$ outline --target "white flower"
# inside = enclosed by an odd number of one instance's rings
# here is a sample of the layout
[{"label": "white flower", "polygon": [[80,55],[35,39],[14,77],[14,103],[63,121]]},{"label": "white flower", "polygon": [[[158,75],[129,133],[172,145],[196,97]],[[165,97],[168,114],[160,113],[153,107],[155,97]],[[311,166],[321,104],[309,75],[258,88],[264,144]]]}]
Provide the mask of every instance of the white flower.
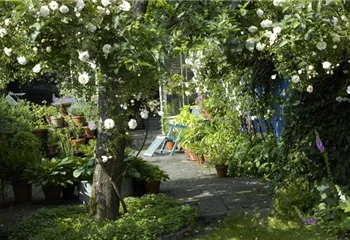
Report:
[{"label": "white flower", "polygon": [[89,82],[89,75],[85,72],[80,74],[79,75],[78,80],[80,84],[85,85]]},{"label": "white flower", "polygon": [[273,22],[271,20],[265,19],[267,20],[263,20],[260,24],[262,28],[267,28],[271,27]]},{"label": "white flower", "polygon": [[186,91],[184,92],[186,96],[190,96],[191,94],[191,92],[190,91]]},{"label": "white flower", "polygon": [[259,51],[261,51],[265,48],[265,44],[264,44],[260,42],[259,41],[256,45],[256,49]]},{"label": "white flower", "polygon": [[79,52],[78,51],[79,55],[78,57],[80,61],[85,62],[89,59],[90,56],[89,55],[88,51],[83,51],[85,52]]},{"label": "white flower", "polygon": [[49,16],[50,12],[50,10],[48,6],[44,5],[45,6],[41,6],[40,11],[40,16],[45,18],[45,17]]},{"label": "white flower", "polygon": [[88,128],[93,131],[97,129],[97,126],[95,121],[88,121]]},{"label": "white flower", "polygon": [[158,111],[160,112],[157,112],[159,116],[163,116],[164,114],[164,112],[162,111]]},{"label": "white flower", "polygon": [[5,54],[9,57],[12,55],[12,49],[10,48],[5,47],[4,49],[3,49]]},{"label": "white flower", "polygon": [[135,119],[131,119],[128,123],[128,127],[133,130],[134,129],[137,127],[137,123]]},{"label": "white flower", "polygon": [[88,26],[88,30],[91,32],[95,32],[97,28],[95,25],[91,24],[89,25]]},{"label": "white flower", "polygon": [[255,47],[255,40],[253,39],[247,39],[245,46],[249,51],[253,51]]},{"label": "white flower", "polygon": [[51,46],[47,46],[49,47],[46,47],[46,52],[50,53],[52,50]]},{"label": "white flower", "polygon": [[78,12],[81,12],[85,6],[85,4],[84,0],[78,0],[76,4],[76,8]]},{"label": "white flower", "polygon": [[316,46],[318,48],[316,49],[322,50],[326,49],[327,45],[326,42],[322,41],[320,42],[318,42]]},{"label": "white flower", "polygon": [[0,38],[2,38],[7,35],[7,30],[4,28],[0,28]]},{"label": "white flower", "polygon": [[110,129],[114,128],[115,124],[115,123],[113,119],[108,119],[110,118],[104,120],[104,126],[106,129]]},{"label": "white flower", "polygon": [[276,74],[275,74],[271,76],[271,79],[275,80],[277,76]]},{"label": "white flower", "polygon": [[52,8],[50,9],[54,11],[58,9],[59,5],[56,1],[51,1],[49,5],[49,7]]},{"label": "white flower", "polygon": [[274,33],[270,35],[269,41],[270,45],[273,45],[277,39],[278,37],[278,35]]},{"label": "white flower", "polygon": [[313,86],[311,85],[310,84],[307,88],[307,92],[310,93],[314,92],[313,91]]},{"label": "white flower", "polygon": [[112,3],[108,0],[101,0],[101,4],[105,7],[111,4]]},{"label": "white flower", "polygon": [[346,92],[348,93],[346,94],[350,94],[350,84],[347,88]]},{"label": "white flower", "polygon": [[141,118],[146,119],[148,118],[149,112],[148,113],[147,109],[145,109],[140,112]]},{"label": "white flower", "polygon": [[35,73],[39,73],[41,70],[41,64],[39,64],[41,63],[37,64],[33,67],[32,71]]},{"label": "white flower", "polygon": [[121,9],[119,10],[126,11],[130,11],[131,7],[130,3],[127,1],[123,0],[119,7]]},{"label": "white flower", "polygon": [[330,69],[331,65],[331,63],[327,61],[326,61],[322,63],[323,68],[326,69]]},{"label": "white flower", "polygon": [[101,158],[102,162],[106,163],[108,161],[108,157],[104,155],[102,155]]},{"label": "white flower", "polygon": [[282,6],[281,2],[282,3],[286,1],[284,0],[273,0],[273,5],[279,7],[277,6]]},{"label": "white flower", "polygon": [[297,83],[300,82],[300,77],[297,75],[293,75],[291,79],[293,83]]},{"label": "white flower", "polygon": [[18,63],[22,65],[26,65],[27,63],[27,61],[25,57],[23,56],[21,56],[17,58]]},{"label": "white flower", "polygon": [[11,19],[5,19],[4,24],[5,22],[5,26],[10,26],[11,24]]},{"label": "white flower", "polygon": [[259,17],[261,17],[264,13],[264,11],[263,10],[259,8],[259,10],[258,8],[256,12]]},{"label": "white flower", "polygon": [[335,42],[340,42],[340,36],[336,34],[333,34],[332,37],[332,41]]},{"label": "white flower", "polygon": [[249,32],[254,33],[259,29],[257,27],[252,25],[252,27],[251,25],[248,29]]},{"label": "white flower", "polygon": [[276,35],[280,34],[282,29],[280,29],[282,28],[278,26],[273,28],[273,33],[278,34]]},{"label": "white flower", "polygon": [[329,186],[327,185],[320,185],[322,186],[317,186],[316,189],[321,192],[322,192],[329,188]]},{"label": "white flower", "polygon": [[65,14],[69,12],[69,8],[65,5],[62,5],[59,10],[61,13]]},{"label": "white flower", "polygon": [[38,48],[37,47],[33,47],[33,51],[36,53],[38,50]]},{"label": "white flower", "polygon": [[313,70],[314,68],[314,66],[310,65],[308,67],[309,70]]},{"label": "white flower", "polygon": [[105,44],[102,49],[105,54],[109,54],[111,51],[112,46],[109,44]]}]

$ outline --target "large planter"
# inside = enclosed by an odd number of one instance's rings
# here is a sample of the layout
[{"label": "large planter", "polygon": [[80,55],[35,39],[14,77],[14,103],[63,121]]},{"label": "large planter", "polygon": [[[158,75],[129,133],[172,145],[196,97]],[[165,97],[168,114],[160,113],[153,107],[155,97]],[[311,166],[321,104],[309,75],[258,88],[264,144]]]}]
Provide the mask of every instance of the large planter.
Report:
[{"label": "large planter", "polygon": [[62,196],[63,200],[70,200],[75,199],[74,190],[75,192],[75,184],[70,184],[66,185],[66,186],[62,188]]},{"label": "large planter", "polygon": [[91,196],[92,188],[92,186],[90,182],[86,181],[81,181],[78,188],[79,190],[79,198],[81,202],[85,204],[89,204]]},{"label": "large planter", "polygon": [[51,116],[50,119],[51,125],[56,128],[62,128],[64,125],[64,121],[63,117]]},{"label": "large planter", "polygon": [[148,129],[151,130],[159,130],[161,129],[161,125],[160,122],[161,118],[158,116],[154,116],[156,117],[149,117],[149,118],[144,120],[145,124],[145,126],[147,126],[147,122],[145,121],[148,121]]},{"label": "large planter", "polygon": [[44,142],[47,140],[48,130],[49,129],[33,129],[32,132],[39,140],[39,141]]},{"label": "large planter", "polygon": [[85,117],[83,116],[72,116],[71,118],[73,123],[75,126],[80,126],[78,125],[82,126],[85,122]]},{"label": "large planter", "polygon": [[223,178],[227,177],[228,167],[228,165],[217,165],[215,166],[217,173],[217,174],[219,178]]},{"label": "large planter", "polygon": [[85,144],[85,138],[80,138],[82,139],[72,139],[70,140],[74,147],[74,149],[76,152],[80,152],[79,151],[80,144],[81,145]]},{"label": "large planter", "polygon": [[59,201],[61,197],[62,186],[43,186],[42,189],[43,190],[46,201],[52,202],[55,201]]},{"label": "large planter", "polygon": [[13,182],[12,185],[16,203],[22,203],[27,202],[32,200],[32,184],[27,183],[29,182],[21,181],[16,181],[18,182]]},{"label": "large planter", "polygon": [[152,193],[156,194],[160,192],[160,186],[161,182],[159,181],[156,182],[148,183],[145,184],[146,188],[146,192],[148,193]]},{"label": "large planter", "polygon": [[173,141],[167,141],[165,145],[165,149],[171,151],[173,148],[175,144]]},{"label": "large planter", "polygon": [[90,130],[88,126],[83,126],[82,128],[84,132],[84,138],[90,139],[95,138],[95,131]]},{"label": "large planter", "polygon": [[133,186],[133,190],[134,194],[133,194],[134,196],[139,197],[145,194],[146,192],[146,186],[145,186],[146,184],[144,180],[136,179],[138,178],[133,178],[132,182]]}]

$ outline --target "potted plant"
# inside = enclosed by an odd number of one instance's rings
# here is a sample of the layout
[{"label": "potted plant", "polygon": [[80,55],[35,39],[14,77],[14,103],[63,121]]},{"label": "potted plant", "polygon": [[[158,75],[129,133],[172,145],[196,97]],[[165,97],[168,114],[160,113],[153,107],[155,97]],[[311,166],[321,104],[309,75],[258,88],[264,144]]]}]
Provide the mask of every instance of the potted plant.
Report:
[{"label": "potted plant", "polygon": [[61,196],[62,187],[63,187],[67,184],[73,184],[72,180],[73,180],[71,176],[67,173],[71,170],[71,158],[57,159],[54,158],[50,160],[48,159],[43,159],[37,163],[31,166],[25,170],[25,177],[30,180],[34,184],[42,186],[42,190],[43,190],[46,201],[56,201],[60,200]]},{"label": "potted plant", "polygon": [[51,106],[50,106],[46,108],[47,115],[49,119],[49,121],[52,127],[57,128],[62,128],[64,125],[64,119],[61,114],[58,110],[57,107]]},{"label": "potted plant", "polygon": [[141,176],[145,181],[146,183],[146,192],[151,193],[159,193],[160,191],[160,187],[161,181],[165,181],[170,179],[169,178],[168,174],[159,168],[159,166],[152,164],[149,163],[148,167],[145,170]]},{"label": "potted plant", "polygon": [[81,158],[75,162],[75,169],[73,173],[74,178],[78,180],[79,182],[78,188],[80,201],[84,203],[85,204],[89,203],[91,197],[92,185],[93,172],[96,160],[95,156],[90,158],[86,157],[85,158]]},{"label": "potted plant", "polygon": [[52,157],[56,155],[58,140],[58,135],[54,129],[49,129],[48,140],[48,154],[51,158]]},{"label": "potted plant", "polygon": [[32,127],[32,133],[42,142],[46,142],[48,133],[48,127],[45,121],[46,121],[46,113],[45,106],[32,103],[31,106],[30,116]]},{"label": "potted plant", "polygon": [[84,125],[86,119],[85,119],[84,115],[86,107],[86,103],[83,101],[79,99],[77,99],[68,109],[69,114],[71,115],[71,119],[74,125],[77,126],[79,125],[82,126]]},{"label": "potted plant", "polygon": [[41,158],[40,149],[40,143],[36,137],[32,133],[28,132],[18,132],[14,137],[10,145],[8,145],[6,139],[2,138],[0,142],[1,146],[0,153],[1,153],[0,160],[0,178],[7,182],[11,182],[13,189],[16,203],[20,203],[28,201],[31,201],[32,195],[32,185],[29,183],[27,178],[25,178],[24,173],[27,168]]},{"label": "potted plant", "polygon": [[82,137],[83,135],[82,127],[81,124],[76,125],[72,120],[70,120],[68,121],[69,125],[69,130],[72,137],[70,140],[71,143],[73,144],[75,152],[79,152],[80,151],[79,148],[81,145],[85,144],[86,141],[84,137]]},{"label": "potted plant", "polygon": [[70,98],[66,97],[64,98],[53,98],[53,100],[52,105],[60,108],[59,113],[64,117],[68,115],[68,112],[67,107],[71,106],[71,105],[73,102],[73,98]]}]

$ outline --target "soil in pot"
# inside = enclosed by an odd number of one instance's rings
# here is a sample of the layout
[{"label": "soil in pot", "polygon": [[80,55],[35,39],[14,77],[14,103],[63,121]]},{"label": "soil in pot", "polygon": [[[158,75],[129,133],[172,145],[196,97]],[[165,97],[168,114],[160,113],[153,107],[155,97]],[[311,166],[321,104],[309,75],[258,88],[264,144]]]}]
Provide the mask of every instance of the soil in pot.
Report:
[{"label": "soil in pot", "polygon": [[161,182],[159,180],[158,182],[146,183],[146,192],[148,193],[152,193],[156,194],[160,192],[160,186]]},{"label": "soil in pot", "polygon": [[88,126],[83,126],[82,128],[84,132],[84,137],[88,139],[95,138],[95,131],[90,130]]},{"label": "soil in pot", "polygon": [[223,178],[227,177],[228,167],[228,165],[217,165],[215,166],[217,173],[217,174],[219,178]]},{"label": "soil in pot", "polygon": [[83,125],[85,122],[85,117],[83,116],[72,116],[71,118],[73,122],[74,125],[76,126]]},{"label": "soil in pot", "polygon": [[173,148],[175,144],[173,141],[167,141],[165,145],[165,149],[171,151]]},{"label": "soil in pot", "polygon": [[62,128],[64,125],[64,121],[62,117],[52,116],[50,118],[51,125],[56,128]]},{"label": "soil in pot", "polygon": [[59,201],[61,197],[61,193],[62,187],[60,186],[43,186],[42,189],[43,190],[46,201],[51,201],[49,202],[55,201]]},{"label": "soil in pot", "polygon": [[75,187],[77,185],[73,184],[69,184],[62,188],[62,196],[63,200],[69,200],[76,199],[76,196],[74,195]]},{"label": "soil in pot", "polygon": [[50,144],[52,145],[48,145],[48,155],[51,156],[55,156],[56,154],[56,150],[57,146],[54,144]]},{"label": "soil in pot", "polygon": [[32,132],[41,142],[46,142],[48,133],[48,130],[46,129],[33,129]]},{"label": "soil in pot", "polygon": [[22,203],[27,202],[32,200],[32,184],[30,184],[25,181],[18,181],[12,183],[13,191],[14,191],[15,201],[17,203]]}]

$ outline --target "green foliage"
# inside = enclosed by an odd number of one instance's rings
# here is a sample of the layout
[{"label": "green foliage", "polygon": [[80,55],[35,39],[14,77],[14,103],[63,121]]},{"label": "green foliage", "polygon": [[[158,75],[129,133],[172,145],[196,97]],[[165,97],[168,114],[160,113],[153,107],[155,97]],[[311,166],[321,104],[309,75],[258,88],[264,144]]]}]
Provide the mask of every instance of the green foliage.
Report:
[{"label": "green foliage", "polygon": [[13,230],[10,235],[10,240],[29,239],[27,240],[62,239],[78,239],[101,240],[119,239],[128,240],[141,239],[150,240],[163,235],[176,232],[184,228],[192,227],[199,214],[198,210],[189,206],[179,204],[166,195],[148,195],[140,198],[126,198],[125,201],[128,207],[129,213],[122,215],[122,217],[114,221],[104,222],[95,221],[90,218],[88,208],[84,206],[68,206],[51,209],[42,209],[20,222]]},{"label": "green foliage", "polygon": [[74,161],[74,168],[73,166],[74,171],[73,174],[74,178],[78,179],[81,181],[87,181],[92,182],[93,176],[94,167],[96,162],[96,159],[93,157],[90,158],[86,157],[84,158],[76,158]]},{"label": "green foliage", "polygon": [[95,152],[96,142],[98,140],[94,139],[90,139],[88,143],[88,144],[83,145],[79,147],[80,152],[83,153],[86,158],[91,158],[95,156]]}]

